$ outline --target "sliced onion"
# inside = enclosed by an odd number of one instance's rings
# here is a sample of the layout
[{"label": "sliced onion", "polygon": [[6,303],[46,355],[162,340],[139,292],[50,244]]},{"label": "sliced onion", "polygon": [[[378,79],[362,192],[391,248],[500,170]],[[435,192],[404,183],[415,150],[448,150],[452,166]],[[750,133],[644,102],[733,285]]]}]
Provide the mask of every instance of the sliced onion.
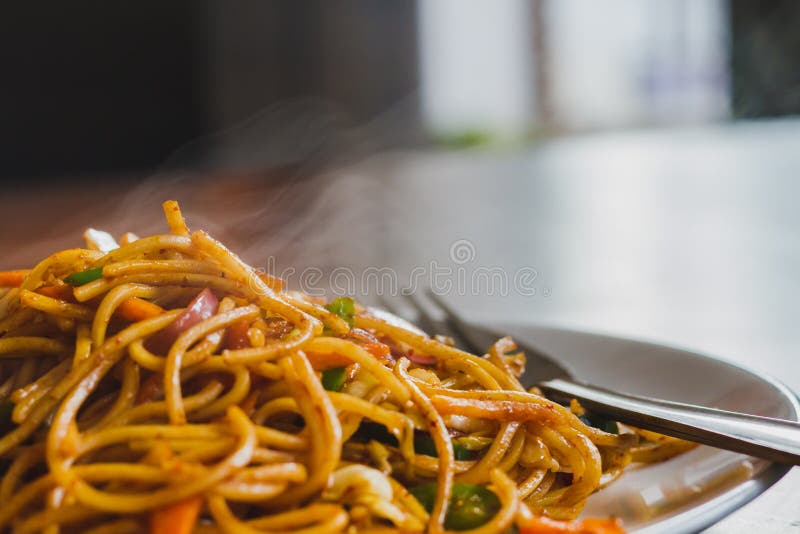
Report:
[{"label": "sliced onion", "polygon": [[119,245],[110,233],[92,228],[88,228],[84,233],[83,236],[88,248],[94,250],[98,250],[104,253],[107,253],[120,247]]},{"label": "sliced onion", "polygon": [[437,359],[432,356],[422,354],[418,354],[411,348],[405,355],[408,359],[415,363],[422,365],[431,365],[436,363]]},{"label": "sliced onion", "polygon": [[206,288],[197,295],[189,304],[186,308],[175,320],[162,330],[154,335],[147,341],[146,346],[149,350],[158,354],[166,354],[179,335],[188,329],[202,321],[211,317],[217,313],[219,301],[210,289]]}]

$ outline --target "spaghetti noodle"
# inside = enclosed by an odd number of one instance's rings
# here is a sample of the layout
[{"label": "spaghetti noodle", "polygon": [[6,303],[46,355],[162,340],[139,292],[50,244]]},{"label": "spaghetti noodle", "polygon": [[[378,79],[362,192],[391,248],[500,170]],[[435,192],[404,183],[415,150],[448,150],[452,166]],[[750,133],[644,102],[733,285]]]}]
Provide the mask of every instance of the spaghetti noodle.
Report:
[{"label": "spaghetti noodle", "polygon": [[257,271],[203,231],[189,232],[176,202],[164,203],[170,233],[141,238],[126,233],[119,246],[108,234],[92,230],[86,234],[87,248],[60,250],[29,270],[2,273],[0,299],[0,454],[3,476],[0,486],[0,531],[60,533],[76,532],[229,533],[427,532],[466,531],[474,534],[504,532],[515,526],[522,532],[620,532],[615,520],[572,522],[593,492],[618,477],[630,462],[658,460],[686,449],[684,443],[648,433],[616,432],[616,424],[589,419],[576,403],[564,407],[519,384],[521,357],[510,339],[501,339],[482,356],[470,354],[341,297],[329,303],[281,288],[281,281]]}]

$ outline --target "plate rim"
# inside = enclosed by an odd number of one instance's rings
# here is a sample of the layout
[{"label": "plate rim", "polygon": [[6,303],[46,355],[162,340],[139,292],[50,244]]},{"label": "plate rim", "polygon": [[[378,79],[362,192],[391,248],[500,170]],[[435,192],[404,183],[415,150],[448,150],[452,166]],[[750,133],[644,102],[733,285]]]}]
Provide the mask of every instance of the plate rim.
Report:
[{"label": "plate rim", "polygon": [[[639,534],[654,534],[662,532],[681,533],[696,533],[715,524],[764,493],[787,474],[793,466],[771,462],[756,476],[729,489],[709,500],[676,515],[651,525],[646,525],[629,531]],[[625,342],[678,352],[731,367],[744,372],[768,384],[777,390],[784,400],[788,402],[794,412],[794,421],[800,422],[800,396],[782,381],[768,372],[761,371],[726,358],[696,350],[689,347],[652,340],[591,330],[555,326],[544,323],[491,322],[490,330],[508,329],[510,334],[528,332],[532,338],[525,338],[526,343],[536,346],[534,333],[546,331],[559,335],[574,335],[600,339],[607,342]]]}]

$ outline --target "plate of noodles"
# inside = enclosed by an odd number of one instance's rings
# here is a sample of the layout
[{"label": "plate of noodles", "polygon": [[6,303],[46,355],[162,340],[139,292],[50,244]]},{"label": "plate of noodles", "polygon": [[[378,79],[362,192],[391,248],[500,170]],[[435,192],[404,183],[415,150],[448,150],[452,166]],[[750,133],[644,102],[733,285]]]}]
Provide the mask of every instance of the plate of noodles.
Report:
[{"label": "plate of noodles", "polygon": [[[693,532],[713,522],[764,490],[787,470],[763,462],[625,426],[585,412],[576,401],[562,406],[524,387],[524,357],[507,337],[477,356],[346,297],[319,299],[284,288],[281,280],[256,270],[203,230],[189,231],[176,202],[166,201],[167,233],[143,237],[88,230],[82,247],[56,251],[29,268],[0,274],[0,532],[187,534],[191,533],[358,532],[580,533],[609,534],[630,531]],[[723,362],[679,350],[588,334],[537,328],[519,330],[518,334],[564,360],[577,376],[632,392],[793,419],[800,411],[793,396],[780,384]]]}]

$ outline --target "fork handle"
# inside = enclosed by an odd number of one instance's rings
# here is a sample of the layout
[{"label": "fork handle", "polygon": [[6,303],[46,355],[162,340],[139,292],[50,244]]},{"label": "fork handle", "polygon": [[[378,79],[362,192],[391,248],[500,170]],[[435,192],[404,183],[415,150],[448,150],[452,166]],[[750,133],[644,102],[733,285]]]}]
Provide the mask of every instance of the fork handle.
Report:
[{"label": "fork handle", "polygon": [[800,465],[800,423],[785,420],[763,417],[693,405],[614,392],[607,389],[571,380],[555,379],[540,383],[539,387],[549,396],[557,398],[576,398],[589,410],[614,420],[675,437],[790,465]]}]

